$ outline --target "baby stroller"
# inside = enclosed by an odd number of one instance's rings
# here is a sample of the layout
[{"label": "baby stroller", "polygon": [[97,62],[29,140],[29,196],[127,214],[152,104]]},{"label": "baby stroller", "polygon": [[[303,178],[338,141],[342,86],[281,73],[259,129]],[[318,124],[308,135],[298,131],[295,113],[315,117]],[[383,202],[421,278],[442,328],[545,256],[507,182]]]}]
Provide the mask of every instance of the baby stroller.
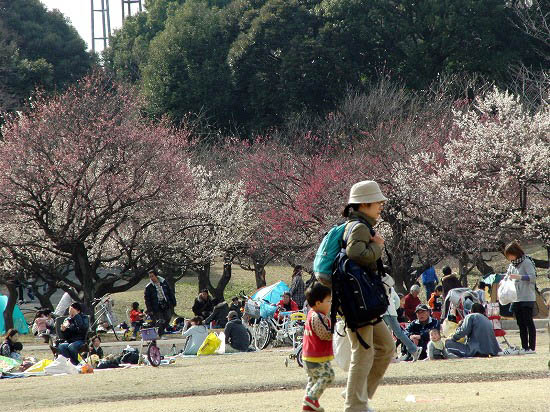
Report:
[{"label": "baby stroller", "polygon": [[442,311],[442,319],[445,319],[450,313],[456,316],[456,323],[463,319],[466,315],[470,313],[470,308],[473,303],[481,303],[477,293],[468,288],[456,288],[450,290],[447,295],[443,304]]}]

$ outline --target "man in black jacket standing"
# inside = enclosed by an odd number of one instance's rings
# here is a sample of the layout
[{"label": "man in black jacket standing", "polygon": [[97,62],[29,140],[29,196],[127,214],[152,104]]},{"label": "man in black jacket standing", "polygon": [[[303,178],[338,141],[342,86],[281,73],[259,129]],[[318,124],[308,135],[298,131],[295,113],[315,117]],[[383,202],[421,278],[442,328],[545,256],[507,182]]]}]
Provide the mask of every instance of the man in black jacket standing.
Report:
[{"label": "man in black jacket standing", "polygon": [[165,279],[159,276],[156,271],[152,270],[149,273],[150,282],[146,285],[145,290],[144,297],[146,308],[148,313],[155,322],[160,323],[158,330],[159,337],[163,334],[172,317],[174,308],[176,305],[176,299],[173,291],[170,287]]}]

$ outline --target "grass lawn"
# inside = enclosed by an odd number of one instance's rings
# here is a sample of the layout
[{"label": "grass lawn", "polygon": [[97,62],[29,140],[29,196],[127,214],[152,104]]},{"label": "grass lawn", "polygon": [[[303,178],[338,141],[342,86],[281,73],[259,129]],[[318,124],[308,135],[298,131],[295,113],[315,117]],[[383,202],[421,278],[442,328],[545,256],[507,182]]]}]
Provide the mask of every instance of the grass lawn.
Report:
[{"label": "grass lawn", "polygon": [[[147,410],[172,411],[299,411],[305,380],[305,372],[293,362],[286,368],[283,362],[289,353],[287,348],[276,348],[259,352],[219,356],[180,358],[172,365],[157,368],[147,367],[98,371],[91,375],[58,376],[8,380],[0,382],[0,403],[5,411],[53,410],[58,411],[74,411],[77,407],[95,411],[143,411]],[[383,384],[376,395],[373,405],[378,411],[469,411],[481,409],[485,411],[550,411],[548,401],[550,385],[548,338],[547,333],[538,333],[538,354],[520,356],[409,363],[398,363],[390,365]],[[345,384],[346,374],[335,366],[336,375],[335,389],[330,389],[322,400],[328,411],[341,411],[343,401],[338,394]],[[415,404],[405,402],[406,395],[414,394],[418,400]],[[518,334],[510,334],[510,340],[516,345],[519,341]]]}]

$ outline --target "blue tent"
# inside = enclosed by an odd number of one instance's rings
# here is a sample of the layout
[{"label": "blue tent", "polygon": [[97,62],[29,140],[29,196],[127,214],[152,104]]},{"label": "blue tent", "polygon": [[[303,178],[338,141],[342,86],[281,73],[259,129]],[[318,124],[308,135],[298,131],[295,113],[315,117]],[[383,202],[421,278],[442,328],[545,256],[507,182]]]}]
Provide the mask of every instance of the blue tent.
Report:
[{"label": "blue tent", "polygon": [[[19,333],[23,334],[27,334],[29,331],[29,329],[23,314],[20,309],[18,305],[15,305],[13,312],[13,316],[14,326],[18,331]],[[5,334],[6,332],[4,322],[4,311],[7,305],[8,297],[0,294],[0,334]]]},{"label": "blue tent", "polygon": [[[265,318],[273,316],[276,310],[276,307],[270,304],[277,304],[282,298],[283,293],[290,290],[287,284],[282,281],[280,281],[272,285],[264,287],[258,290],[252,297],[253,300],[260,302],[260,316]],[[267,300],[269,303],[264,302]]]}]

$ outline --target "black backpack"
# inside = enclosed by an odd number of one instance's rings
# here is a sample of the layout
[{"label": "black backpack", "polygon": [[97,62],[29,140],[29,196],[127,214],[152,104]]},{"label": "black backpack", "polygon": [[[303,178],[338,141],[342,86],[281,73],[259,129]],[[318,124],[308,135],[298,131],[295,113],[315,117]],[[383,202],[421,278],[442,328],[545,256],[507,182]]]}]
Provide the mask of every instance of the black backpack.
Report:
[{"label": "black backpack", "polygon": [[[332,277],[332,293],[331,322],[334,328],[337,312],[344,316],[346,325],[351,331],[355,331],[359,328],[369,325],[374,325],[381,321],[381,316],[386,312],[389,305],[389,301],[382,278],[385,273],[385,269],[381,258],[377,262],[378,271],[374,272],[368,268],[360,266],[348,257],[345,253],[345,246],[353,229],[353,225],[343,240],[342,252],[337,257]],[[353,224],[364,223],[369,229],[373,237],[375,232],[368,222],[361,220]],[[362,346],[369,350],[369,345],[357,334],[358,339]]]}]

